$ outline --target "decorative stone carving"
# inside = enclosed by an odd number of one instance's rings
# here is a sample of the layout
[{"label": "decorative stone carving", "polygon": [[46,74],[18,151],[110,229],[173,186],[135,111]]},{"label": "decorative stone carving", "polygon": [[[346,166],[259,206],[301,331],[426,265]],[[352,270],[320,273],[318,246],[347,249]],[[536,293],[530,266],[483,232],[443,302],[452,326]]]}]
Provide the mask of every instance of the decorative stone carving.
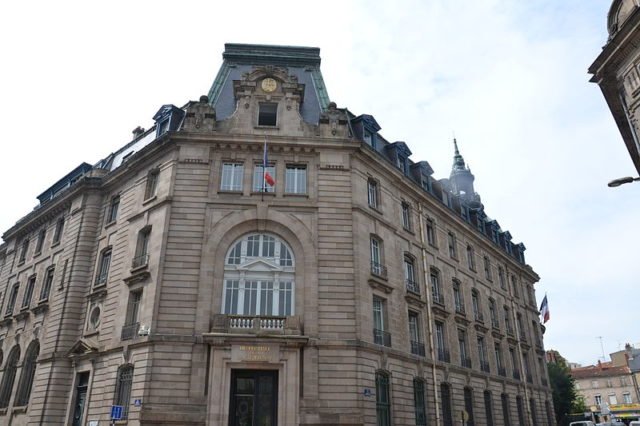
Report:
[{"label": "decorative stone carving", "polygon": [[208,97],[203,95],[200,98],[199,102],[193,102],[187,107],[185,121],[182,128],[184,131],[195,132],[211,132],[215,130],[216,116],[215,110],[209,103]]}]

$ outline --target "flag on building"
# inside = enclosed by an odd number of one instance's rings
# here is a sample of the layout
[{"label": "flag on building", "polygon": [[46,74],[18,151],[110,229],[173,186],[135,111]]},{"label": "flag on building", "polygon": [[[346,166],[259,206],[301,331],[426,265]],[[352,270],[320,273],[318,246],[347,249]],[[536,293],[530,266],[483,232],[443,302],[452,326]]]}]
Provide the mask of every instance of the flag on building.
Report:
[{"label": "flag on building", "polygon": [[264,146],[263,161],[263,172],[264,182],[265,182],[271,186],[275,186],[275,182],[274,180],[267,171],[268,165],[267,145],[267,141],[265,136]]},{"label": "flag on building", "polygon": [[548,304],[547,296],[545,294],[545,296],[540,307],[540,316],[541,314],[543,320],[543,324],[547,322],[550,318],[550,314]]}]

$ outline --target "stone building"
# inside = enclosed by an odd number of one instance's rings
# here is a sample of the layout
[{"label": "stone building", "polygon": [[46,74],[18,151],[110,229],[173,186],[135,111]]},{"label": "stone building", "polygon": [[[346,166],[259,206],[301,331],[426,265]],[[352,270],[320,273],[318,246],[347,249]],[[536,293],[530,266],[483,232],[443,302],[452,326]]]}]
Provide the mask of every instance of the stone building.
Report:
[{"label": "stone building", "polygon": [[589,68],[589,73],[593,75],[591,81],[599,85],[624,141],[636,170],[640,173],[640,95],[640,7],[636,0],[613,0],[607,18],[607,25],[609,36],[601,52]]},{"label": "stone building", "polygon": [[427,161],[412,161],[408,144],[386,140],[372,115],[356,115],[330,101],[321,74],[318,48],[226,44],[223,63],[208,95],[179,107],[164,104],[154,116],[155,125],[147,130],[137,128],[130,142],[96,164],[81,164],[39,196],[39,206],[4,233],[0,254],[1,319],[0,424],[106,424],[113,412],[122,424],[241,425],[252,419],[256,425],[451,425],[462,416],[475,425],[553,425],[551,399],[534,291],[538,276],[525,262],[523,247],[486,214],[473,185],[474,179],[456,145],[451,177],[437,180]]}]

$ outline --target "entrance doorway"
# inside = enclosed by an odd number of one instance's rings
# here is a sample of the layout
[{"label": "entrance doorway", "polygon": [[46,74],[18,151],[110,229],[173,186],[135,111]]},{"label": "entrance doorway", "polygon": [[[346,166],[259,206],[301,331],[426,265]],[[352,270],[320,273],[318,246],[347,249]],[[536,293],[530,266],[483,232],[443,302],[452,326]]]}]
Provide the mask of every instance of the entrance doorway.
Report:
[{"label": "entrance doorway", "polygon": [[232,370],[231,379],[231,388],[229,418],[229,426],[277,426],[278,375],[278,371],[272,370]]}]

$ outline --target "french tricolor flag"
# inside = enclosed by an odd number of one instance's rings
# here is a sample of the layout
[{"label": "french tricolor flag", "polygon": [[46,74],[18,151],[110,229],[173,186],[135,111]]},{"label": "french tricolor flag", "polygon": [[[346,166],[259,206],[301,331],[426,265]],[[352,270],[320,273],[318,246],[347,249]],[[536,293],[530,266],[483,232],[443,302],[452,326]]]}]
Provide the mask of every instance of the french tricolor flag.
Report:
[{"label": "french tricolor flag", "polygon": [[550,312],[549,310],[547,296],[545,295],[540,307],[540,316],[541,314],[543,320],[543,324],[547,322],[550,318]]},{"label": "french tricolor flag", "polygon": [[274,180],[267,171],[268,165],[267,145],[267,141],[265,136],[264,146],[263,161],[263,170],[264,182],[269,185],[273,187],[275,185],[275,181]]}]

